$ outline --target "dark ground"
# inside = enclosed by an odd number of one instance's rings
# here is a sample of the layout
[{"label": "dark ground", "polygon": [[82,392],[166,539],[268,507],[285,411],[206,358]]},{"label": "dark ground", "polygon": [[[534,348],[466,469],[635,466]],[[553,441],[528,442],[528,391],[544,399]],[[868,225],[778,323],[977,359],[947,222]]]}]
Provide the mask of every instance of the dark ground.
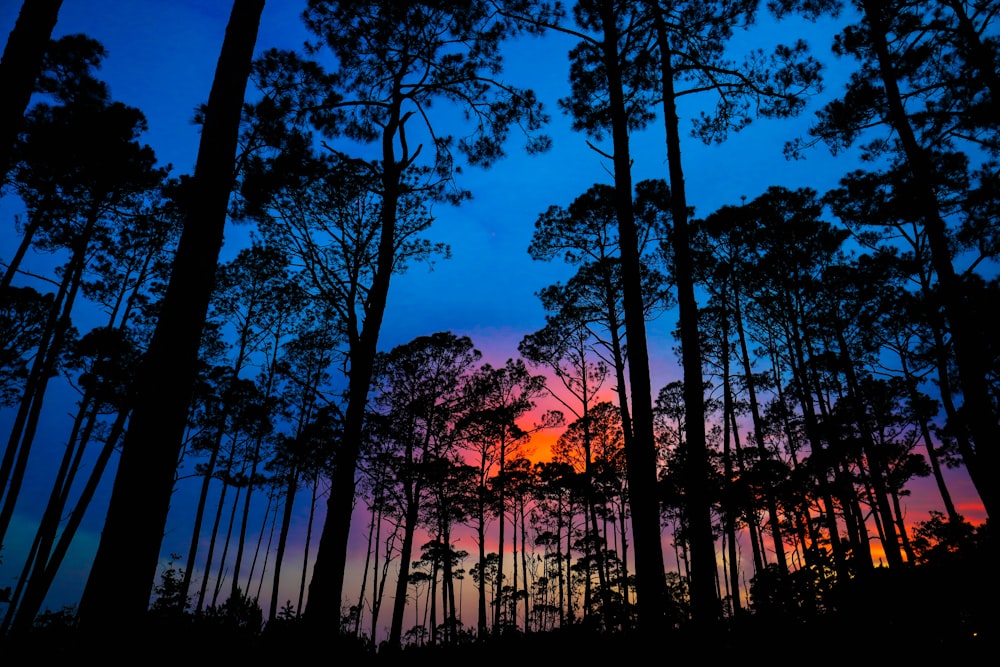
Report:
[{"label": "dark ground", "polygon": [[729,619],[699,631],[690,625],[651,632],[649,637],[632,633],[605,633],[577,625],[549,633],[517,634],[451,646],[409,647],[395,653],[373,650],[369,644],[327,632],[313,632],[300,620],[275,623],[261,632],[220,620],[196,621],[192,615],[152,618],[103,637],[86,637],[75,628],[70,617],[59,617],[23,636],[0,639],[0,666],[101,661],[105,665],[279,665],[302,661],[342,665],[411,665],[431,662],[441,665],[499,665],[517,667],[523,662],[555,661],[556,667],[569,667],[653,660],[694,660],[697,665],[813,663],[867,665],[879,662],[894,666],[991,664],[998,654],[998,574],[993,560],[984,556],[944,559],[933,566],[916,566],[893,573],[884,568],[854,579],[846,589],[825,592],[822,609],[802,610],[801,598],[792,614],[777,608]]}]

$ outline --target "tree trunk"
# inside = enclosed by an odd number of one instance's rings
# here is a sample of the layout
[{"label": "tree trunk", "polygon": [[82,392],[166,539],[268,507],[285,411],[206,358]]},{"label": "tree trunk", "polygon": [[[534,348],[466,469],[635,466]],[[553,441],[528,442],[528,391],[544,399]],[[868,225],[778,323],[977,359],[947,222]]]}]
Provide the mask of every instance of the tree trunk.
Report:
[{"label": "tree trunk", "polygon": [[[232,535],[242,490],[242,486],[235,486],[236,490],[236,495],[233,501],[231,508],[227,526],[227,532],[223,543],[223,547],[218,567],[218,573],[216,580],[211,603],[212,608],[218,605],[219,597],[226,573],[226,562],[230,544],[232,540]],[[206,566],[205,580],[207,581],[210,575],[211,561]]]},{"label": "tree trunk", "polygon": [[[723,297],[722,327],[720,345],[720,353],[722,365],[723,403],[723,441],[724,483],[729,490],[735,491],[734,455],[731,444],[732,436],[735,429],[735,411],[730,376],[729,312],[726,292]],[[736,519],[738,512],[737,507],[723,507],[725,529],[728,545],[728,559],[731,601],[733,616],[738,619],[742,616],[743,609],[741,604],[739,567],[736,544]],[[731,498],[735,498],[737,493],[732,493]]]},{"label": "tree trunk", "polygon": [[45,508],[39,521],[33,541],[14,592],[8,600],[8,608],[0,634],[4,634],[15,615],[21,593],[26,583],[36,574],[40,574],[46,565],[58,532],[67,500],[67,496],[76,474],[86,444],[96,423],[98,410],[92,391],[87,391],[81,401]]},{"label": "tree trunk", "polygon": [[195,609],[196,613],[200,613],[203,608],[207,592],[207,588],[215,552],[216,545],[225,505],[225,501],[228,493],[229,485],[227,480],[229,476],[229,471],[227,470],[226,477],[222,481],[222,487],[216,509],[209,540],[209,546],[202,577],[198,598]]},{"label": "tree trunk", "polygon": [[24,0],[15,25],[10,33],[0,61],[0,90],[5,91],[0,101],[0,183],[4,182],[11,163],[13,150],[23,123],[24,114],[28,106],[43,64],[44,55],[56,23],[63,0]]},{"label": "tree trunk", "polygon": [[683,477],[685,481],[685,508],[687,513],[692,565],[691,603],[693,621],[702,625],[713,622],[720,616],[715,583],[717,572],[711,513],[708,452],[706,441],[704,387],[697,302],[694,290],[694,270],[689,237],[686,191],[681,159],[679,127],[674,89],[674,71],[662,13],[655,11],[654,17],[660,54],[661,78],[668,167],[671,194],[672,240],[678,303],[683,375],[687,460]]},{"label": "tree trunk", "polygon": [[306,616],[315,631],[324,632],[339,628],[341,599],[343,592],[349,538],[356,491],[356,471],[364,434],[364,421],[379,336],[387,302],[391,276],[394,269],[398,199],[402,188],[402,166],[396,161],[393,142],[400,125],[401,94],[396,90],[391,111],[383,131],[382,150],[382,189],[381,226],[374,273],[365,304],[365,317],[359,332],[354,309],[348,328],[350,362],[348,396],[343,428],[343,438],[336,454],[326,514],[309,589]]},{"label": "tree trunk", "polygon": [[[487,558],[485,548],[485,505],[481,491],[477,509],[477,523],[476,528],[477,532],[478,560],[480,571],[480,582],[477,600],[477,627],[479,638],[484,639],[488,631],[487,618],[486,591],[488,584],[486,577]],[[485,476],[484,472],[481,479]]]},{"label": "tree trunk", "polygon": [[267,617],[268,621],[274,620],[277,614],[280,577],[292,519],[294,502],[298,484],[298,468],[294,468],[287,473],[284,503],[283,504],[281,525],[279,531],[279,537],[276,551],[270,603]]},{"label": "tree trunk", "polygon": [[[234,0],[209,99],[192,186],[195,205],[188,212],[159,319],[138,380],[136,404],[123,447],[102,536],[78,612],[81,628],[122,633],[121,618],[131,625],[144,618],[156,572],[196,371],[199,345],[213,286],[232,187],[242,107],[262,12],[265,0]],[[136,522],[136,508],[143,508],[144,516]]]},{"label": "tree trunk", "polygon": [[[757,449],[760,463],[765,463],[770,460],[771,456],[764,442],[765,425],[761,413],[756,391],[756,384],[753,378],[753,373],[742,315],[739,295],[734,299],[735,307],[735,318],[739,340],[740,358],[742,363],[754,430],[754,439]],[[778,566],[782,576],[788,575],[788,567],[781,530],[777,503],[774,489],[767,489],[764,494],[768,512],[768,521]]]},{"label": "tree trunk", "polygon": [[318,489],[319,479],[317,474],[313,478],[309,516],[307,526],[306,540],[303,549],[303,564],[296,610],[296,615],[302,615],[304,608],[304,601],[308,569],[309,556],[315,517],[315,512],[318,496]]},{"label": "tree trunk", "polygon": [[666,587],[660,528],[659,506],[656,490],[656,458],[651,383],[642,291],[641,267],[633,203],[628,121],[624,98],[624,88],[619,63],[619,37],[616,27],[615,3],[605,0],[600,3],[603,36],[602,47],[607,78],[612,130],[616,210],[618,221],[625,326],[628,346],[628,361],[632,408],[632,440],[626,442],[627,471],[631,498],[633,538],[635,546],[637,600],[640,630],[652,639],[666,615]]},{"label": "tree trunk", "polygon": [[43,570],[33,572],[25,588],[24,597],[14,622],[18,627],[29,628],[40,609],[81,523],[89,505],[95,495],[108,463],[125,429],[128,413],[123,409],[117,416],[95,461],[90,475],[83,489],[51,554],[46,556]]},{"label": "tree trunk", "polygon": [[415,499],[409,497],[404,521],[403,537],[400,550],[399,569],[388,642],[392,648],[401,648],[402,629],[406,603],[410,565],[412,554],[414,536],[418,519],[419,507]]},{"label": "tree trunk", "polygon": [[221,445],[217,437],[215,444],[203,473],[203,477],[194,516],[194,521],[186,564],[182,579],[182,596],[187,597],[190,587],[196,562],[197,553],[200,541],[202,525],[207,504],[208,495],[215,470]]}]

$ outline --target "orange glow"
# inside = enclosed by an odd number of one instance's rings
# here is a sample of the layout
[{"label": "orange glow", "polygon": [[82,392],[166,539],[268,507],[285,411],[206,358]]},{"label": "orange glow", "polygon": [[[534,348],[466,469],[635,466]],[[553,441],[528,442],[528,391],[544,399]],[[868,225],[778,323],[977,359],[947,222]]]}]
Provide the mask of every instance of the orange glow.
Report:
[{"label": "orange glow", "polygon": [[533,434],[529,448],[530,452],[529,459],[534,463],[551,461],[552,457],[552,450],[561,434],[562,428],[556,428],[552,429],[547,429]]}]

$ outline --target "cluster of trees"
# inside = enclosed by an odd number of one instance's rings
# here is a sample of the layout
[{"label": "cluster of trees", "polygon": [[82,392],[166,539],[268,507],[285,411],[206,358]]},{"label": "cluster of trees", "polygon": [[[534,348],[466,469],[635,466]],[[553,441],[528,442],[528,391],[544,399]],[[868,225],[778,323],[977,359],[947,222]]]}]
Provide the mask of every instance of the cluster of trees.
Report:
[{"label": "cluster of trees", "polygon": [[[569,6],[523,0],[307,2],[302,18],[316,41],[303,51],[269,50],[252,59],[264,0],[235,3],[204,113],[195,174],[174,180],[142,142],[143,113],[113,100],[95,73],[104,49],[85,35],[48,41],[60,2],[27,2],[2,58],[0,87],[23,92],[4,101],[3,194],[24,202],[20,247],[3,260],[0,401],[13,418],[0,465],[0,545],[10,527],[52,379],[62,378],[77,391],[76,413],[28,556],[14,587],[4,591],[3,632],[30,629],[106,470],[116,470],[103,535],[78,612],[80,627],[97,633],[146,616],[154,589],[153,615],[227,617],[257,626],[301,616],[309,627],[404,643],[453,643],[506,630],[541,631],[583,623],[606,631],[713,625],[722,617],[777,610],[810,615],[834,608],[833,590],[882,566],[902,571],[949,547],[974,544],[974,533],[951,500],[942,469],[962,464],[994,517],[997,432],[997,345],[982,324],[997,302],[997,44],[994,2],[750,1],[581,0]],[[502,81],[504,43],[554,31],[578,40],[569,57],[571,94],[559,104],[610,167],[611,179],[540,213],[528,251],[537,261],[564,261],[573,276],[538,292],[547,320],[503,366],[486,363],[470,338],[435,332],[385,352],[378,343],[393,276],[451,253],[432,236],[432,204],[466,200],[459,170],[502,159],[512,133],[523,133],[528,151],[546,150],[545,114],[534,92]],[[692,139],[718,143],[756,119],[795,116],[821,84],[821,64],[801,42],[732,59],[728,41],[768,9],[778,21],[845,12],[834,50],[857,63],[844,93],[820,110],[808,136],[788,143],[792,157],[816,143],[861,150],[865,161],[829,193],[775,186],[751,200],[695,219],[685,188],[679,101],[691,95],[703,111],[692,126]],[[646,322],[676,308],[681,381],[653,387]],[[174,490],[195,486],[189,549],[158,579],[161,545]],[[662,179],[634,180],[630,137],[662,121],[666,164]],[[934,475],[944,511],[912,533],[902,506],[913,476]],[[295,503],[310,495],[297,600],[284,600]],[[25,285],[21,263],[31,249],[58,257],[47,292]],[[218,261],[226,217],[254,225],[253,242],[225,263]],[[367,550],[357,591],[346,588],[349,537],[364,515]],[[530,462],[526,446],[540,429],[560,429],[550,461]],[[476,621],[461,619],[461,583],[468,575],[476,590]],[[82,302],[105,317],[87,332],[78,331]],[[477,554],[456,546],[461,531],[472,531]],[[664,546],[673,546],[679,572],[666,572]],[[539,414],[541,397],[557,400],[561,410]],[[325,518],[314,534],[314,512],[325,495]],[[752,550],[748,566],[736,548],[744,535]]]}]

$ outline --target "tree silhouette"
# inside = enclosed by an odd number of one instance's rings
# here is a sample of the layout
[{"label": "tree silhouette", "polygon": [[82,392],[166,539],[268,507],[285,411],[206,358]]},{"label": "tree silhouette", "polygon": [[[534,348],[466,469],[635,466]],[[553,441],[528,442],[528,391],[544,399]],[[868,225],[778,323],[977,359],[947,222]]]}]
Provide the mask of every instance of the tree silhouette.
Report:
[{"label": "tree silhouette", "polygon": [[[264,1],[234,2],[206,111],[198,160],[187,202],[186,219],[158,323],[138,381],[136,404],[125,441],[102,537],[80,605],[80,627],[109,631],[120,617],[135,622],[144,617],[153,583],[195,374],[198,346],[207,312],[234,175],[235,153],[243,99]],[[137,523],[132,510],[138,505],[147,509],[142,521]],[[164,395],[162,385],[170,388]]]},{"label": "tree silhouette", "polygon": [[14,28],[8,37],[0,63],[0,90],[5,91],[4,100],[0,107],[0,180],[0,187],[4,183],[11,160],[11,154],[37,80],[42,71],[45,52],[51,34],[56,24],[62,0],[24,0]]},{"label": "tree silhouette", "polygon": [[[463,153],[472,164],[487,165],[501,157],[509,130],[516,125],[533,135],[545,119],[533,94],[502,84],[491,77],[501,64],[498,47],[511,30],[480,1],[445,7],[430,3],[353,3],[311,1],[304,16],[308,29],[318,38],[315,53],[327,50],[336,62],[337,71],[327,74],[318,62],[306,61],[292,53],[270,52],[258,68],[268,100],[260,113],[307,117],[314,129],[325,137],[379,146],[376,160],[355,162],[372,192],[377,192],[378,227],[372,230],[369,261],[364,270],[370,281],[361,297],[348,301],[350,310],[344,323],[348,338],[349,382],[340,465],[336,468],[311,586],[307,614],[320,625],[336,622],[339,612],[355,488],[355,473],[371,376],[392,274],[403,269],[406,262],[398,255],[405,233],[397,226],[417,200],[460,202],[468,194],[454,187],[455,153]],[[472,119],[471,135],[457,141],[439,133],[432,122],[431,103],[440,100],[456,105]],[[529,137],[529,149],[545,148],[545,142]],[[425,140],[431,149],[427,160],[422,157]]]},{"label": "tree silhouette", "polygon": [[[982,471],[996,471],[996,447],[986,444],[1000,440],[1000,429],[985,370],[989,365],[982,356],[983,345],[967,297],[968,288],[956,268],[948,232],[947,205],[938,195],[942,172],[937,167],[944,155],[971,140],[973,151],[997,149],[987,138],[985,145],[978,141],[978,136],[995,136],[996,120],[984,120],[976,110],[991,103],[983,97],[991,79],[983,64],[973,56],[983,53],[978,41],[967,42],[971,34],[966,21],[962,30],[952,30],[961,13],[946,18],[944,12],[937,13],[929,31],[922,30],[931,8],[923,4],[883,3],[861,0],[854,3],[860,21],[844,30],[835,43],[838,52],[854,56],[859,64],[843,98],[826,105],[811,133],[837,151],[869,136],[863,129],[881,127],[892,132],[892,137],[876,136],[861,147],[869,158],[885,157],[901,169],[900,188],[927,238],[930,260],[942,292],[942,308],[954,341],[954,352],[964,404],[960,418],[977,444],[968,462]],[[997,511],[993,485],[980,478],[976,487],[990,516]],[[933,66],[945,59],[955,58],[959,74]]]}]

